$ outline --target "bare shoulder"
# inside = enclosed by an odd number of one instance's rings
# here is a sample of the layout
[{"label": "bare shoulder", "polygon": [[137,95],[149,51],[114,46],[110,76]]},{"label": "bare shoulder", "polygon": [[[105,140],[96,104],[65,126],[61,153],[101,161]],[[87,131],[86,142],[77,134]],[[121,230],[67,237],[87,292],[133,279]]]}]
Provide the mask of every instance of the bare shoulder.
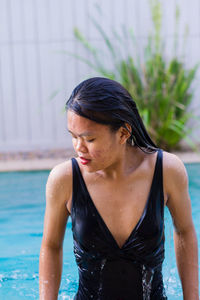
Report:
[{"label": "bare shoulder", "polygon": [[172,153],[165,151],[163,151],[163,170],[167,175],[178,176],[179,179],[181,177],[183,180],[183,177],[187,177],[187,172],[184,164],[182,160],[176,155]]},{"label": "bare shoulder", "polygon": [[52,178],[54,180],[65,180],[70,178],[68,177],[72,177],[72,165],[71,160],[67,160],[55,166],[54,167],[51,171],[49,175],[49,178]]},{"label": "bare shoulder", "polygon": [[172,153],[163,150],[163,179],[166,192],[169,197],[171,193],[172,193],[174,189],[179,189],[184,188],[182,189],[187,189],[188,181],[188,175],[184,164],[182,160],[176,155]]},{"label": "bare shoulder", "polygon": [[67,161],[61,163],[55,166],[51,171],[48,178],[46,185],[46,191],[47,195],[49,194],[57,196],[55,197],[51,197],[49,198],[56,199],[62,199],[59,201],[64,201],[65,205],[71,195],[72,189],[72,165],[71,160],[67,160]]},{"label": "bare shoulder", "polygon": [[192,218],[191,201],[189,193],[188,180],[188,176],[187,171],[183,162],[177,155],[163,151],[163,168],[164,182],[166,190],[168,194],[167,206],[171,214],[175,230],[180,233],[180,232],[184,233],[189,231],[194,228]]}]

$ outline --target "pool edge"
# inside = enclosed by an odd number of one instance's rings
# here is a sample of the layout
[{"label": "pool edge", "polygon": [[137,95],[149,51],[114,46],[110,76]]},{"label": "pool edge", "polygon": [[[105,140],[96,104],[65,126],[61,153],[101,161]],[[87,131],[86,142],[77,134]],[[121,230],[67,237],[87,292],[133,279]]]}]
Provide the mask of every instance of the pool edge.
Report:
[{"label": "pool edge", "polygon": [[[4,161],[0,160],[0,172],[18,171],[22,171],[43,170],[51,170],[54,166],[67,160],[71,157],[74,155],[72,155],[65,158],[53,158],[35,159],[31,159],[21,160],[23,159],[17,160],[10,160]],[[170,152],[176,155],[182,160],[184,164],[196,163],[200,163],[200,155],[199,155],[194,152]]]}]

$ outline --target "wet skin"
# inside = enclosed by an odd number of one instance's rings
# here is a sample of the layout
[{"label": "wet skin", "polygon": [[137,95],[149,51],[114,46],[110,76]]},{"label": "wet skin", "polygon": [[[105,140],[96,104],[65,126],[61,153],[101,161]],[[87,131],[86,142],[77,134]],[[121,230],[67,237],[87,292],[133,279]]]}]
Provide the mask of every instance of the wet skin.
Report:
[{"label": "wet skin", "polygon": [[[85,183],[92,199],[102,218],[120,247],[127,238],[142,214],[150,188],[154,171],[157,153],[149,154],[143,153],[138,147],[129,147],[126,142],[129,136],[128,130],[121,128],[113,134],[107,126],[101,125],[79,116],[69,111],[68,116],[68,127],[73,137],[73,145],[78,155],[91,160],[86,164],[82,164],[81,159],[77,158]],[[183,163],[175,154],[163,151],[163,180],[164,204],[168,206],[173,220],[174,228],[174,241],[177,263],[183,288],[184,299],[198,299],[198,259],[197,240],[191,213],[191,202],[188,190],[188,176]],[[72,187],[72,162],[68,160],[54,167],[50,173],[46,187],[46,205],[43,236],[40,255],[40,269],[39,273],[40,287],[40,295],[47,297],[42,299],[55,299],[51,297],[58,294],[61,275],[63,243],[67,221],[71,211]]]},{"label": "wet skin", "polygon": [[[151,185],[157,154],[157,152],[152,154],[146,154],[138,148],[129,146],[126,142],[130,135],[128,131],[122,127],[116,132],[112,132],[108,126],[96,123],[80,116],[71,111],[68,111],[68,129],[71,134],[74,148],[79,158],[77,158],[83,177],[90,195],[98,211],[120,247],[121,247],[139,220],[146,204]],[[91,160],[86,165],[82,165],[80,156]],[[67,206],[69,211],[71,211],[71,200]]]}]

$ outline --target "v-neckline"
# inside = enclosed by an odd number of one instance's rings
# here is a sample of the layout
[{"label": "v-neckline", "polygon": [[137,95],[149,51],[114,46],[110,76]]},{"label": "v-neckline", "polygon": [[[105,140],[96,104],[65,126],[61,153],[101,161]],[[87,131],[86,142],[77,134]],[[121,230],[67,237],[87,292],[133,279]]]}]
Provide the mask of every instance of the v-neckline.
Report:
[{"label": "v-neckline", "polygon": [[77,164],[79,173],[85,189],[90,201],[98,216],[101,223],[107,232],[114,243],[118,250],[122,250],[135,232],[138,227],[142,222],[146,214],[147,209],[149,202],[149,200],[151,197],[152,188],[155,180],[155,178],[158,162],[158,158],[160,150],[161,149],[158,149],[157,154],[156,161],[153,174],[152,180],[150,188],[144,209],[141,215],[141,216],[135,226],[132,230],[127,238],[124,242],[121,247],[119,245],[109,228],[105,222],[103,218],[97,208],[91,197],[84,179],[82,174],[78,163],[76,159],[75,159]]}]

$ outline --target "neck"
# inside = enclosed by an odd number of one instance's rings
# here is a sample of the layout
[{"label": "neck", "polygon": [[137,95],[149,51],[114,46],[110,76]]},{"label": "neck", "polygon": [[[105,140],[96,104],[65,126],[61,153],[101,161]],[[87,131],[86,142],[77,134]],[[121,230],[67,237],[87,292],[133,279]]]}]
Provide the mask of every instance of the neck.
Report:
[{"label": "neck", "polygon": [[126,177],[140,166],[141,163],[144,159],[146,154],[138,147],[134,147],[127,145],[122,150],[116,157],[109,167],[103,170],[98,171],[97,173],[105,178],[110,179],[119,180],[117,179],[122,179]]}]

